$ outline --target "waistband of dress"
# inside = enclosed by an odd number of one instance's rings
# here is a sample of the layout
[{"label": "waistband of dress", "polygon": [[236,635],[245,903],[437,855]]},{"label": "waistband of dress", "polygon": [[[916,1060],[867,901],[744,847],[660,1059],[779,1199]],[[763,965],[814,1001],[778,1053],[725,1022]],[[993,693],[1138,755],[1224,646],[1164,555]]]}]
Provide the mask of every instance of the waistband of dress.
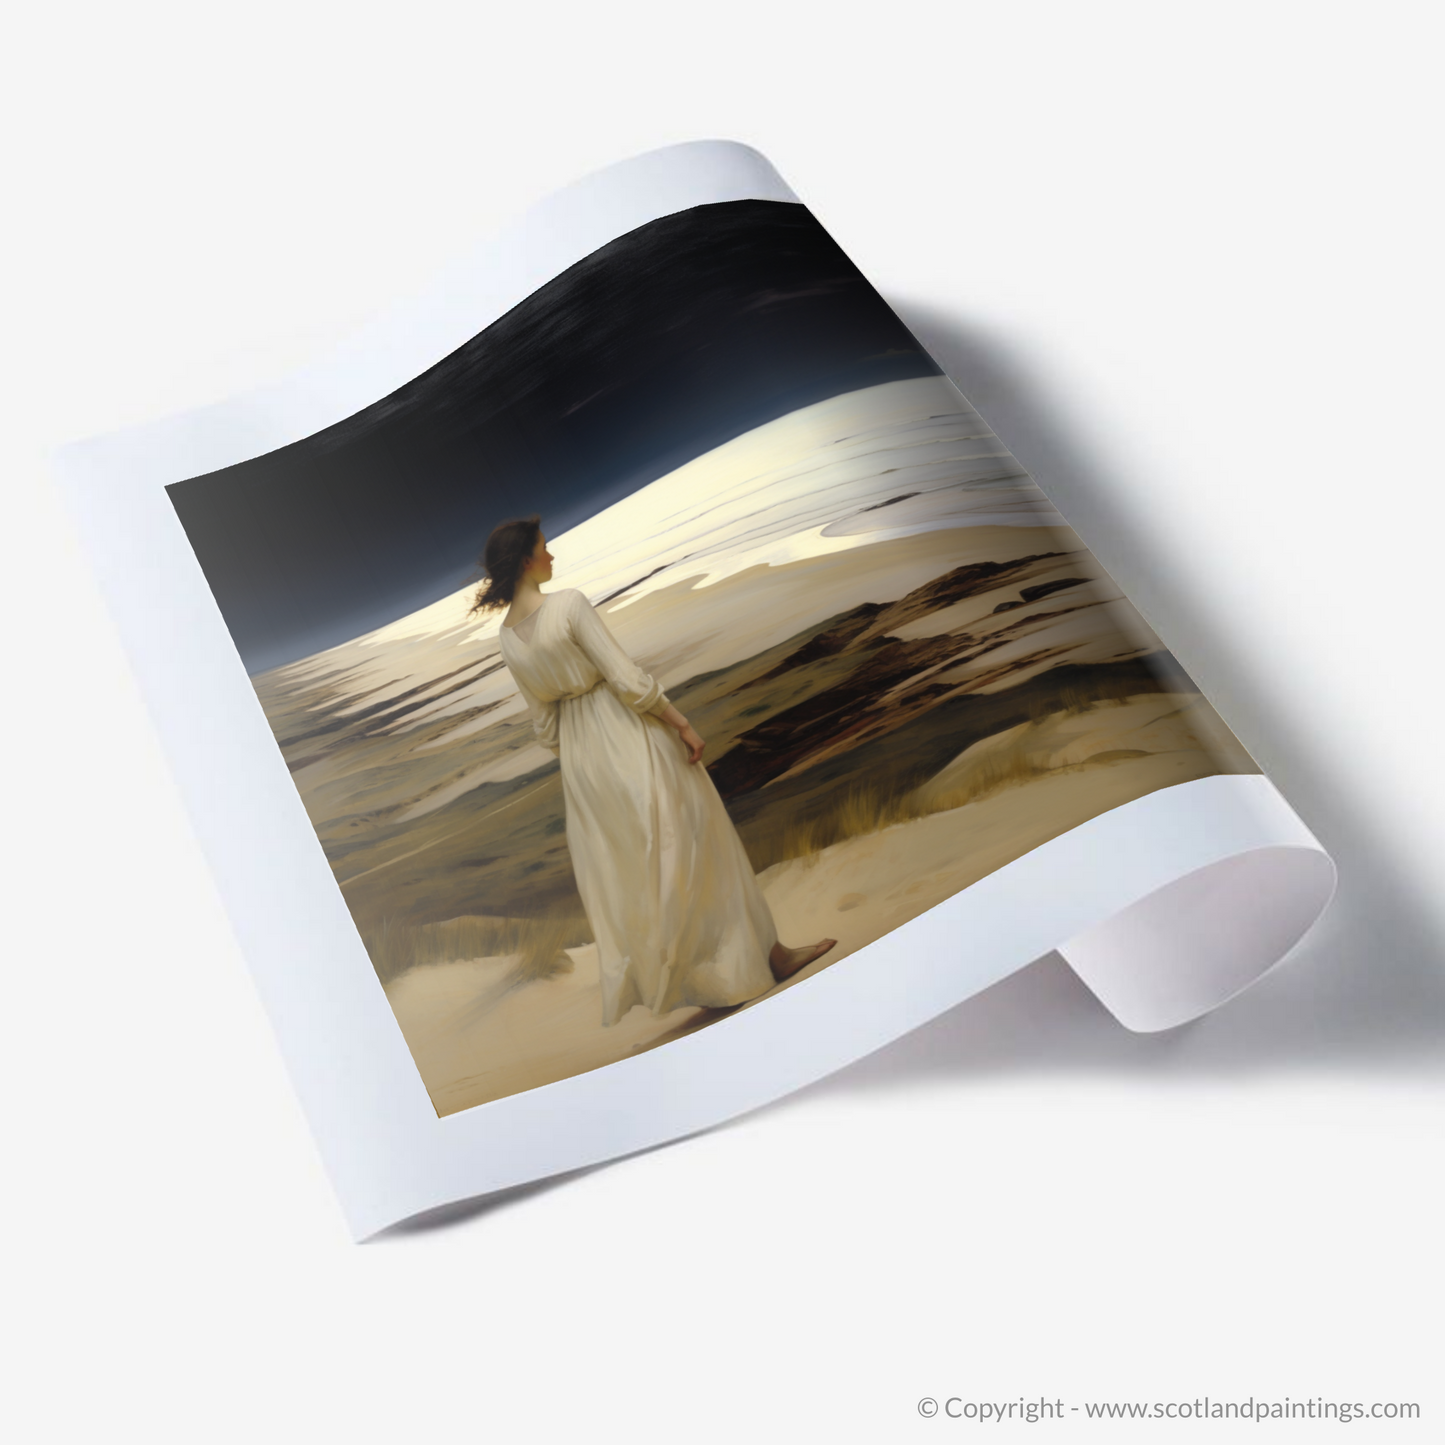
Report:
[{"label": "waistband of dress", "polygon": [[562,695],[557,699],[558,703],[570,701],[586,696],[595,691],[599,687],[603,685],[604,679],[599,679],[589,687],[577,693]]}]

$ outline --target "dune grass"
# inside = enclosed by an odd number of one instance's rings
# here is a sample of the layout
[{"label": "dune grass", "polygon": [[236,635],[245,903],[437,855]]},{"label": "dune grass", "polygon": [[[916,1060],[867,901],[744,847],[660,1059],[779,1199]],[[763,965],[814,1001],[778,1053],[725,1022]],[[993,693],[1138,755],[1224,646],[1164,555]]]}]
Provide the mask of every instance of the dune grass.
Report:
[{"label": "dune grass", "polygon": [[[776,826],[750,833],[746,849],[757,873],[788,860],[814,858],[830,846],[985,798],[1002,789],[1026,784],[1056,771],[1039,745],[1039,732],[1049,720],[1126,702],[1126,688],[1110,680],[1092,687],[1089,680],[1081,686],[1065,685],[1049,696],[1032,699],[1017,735],[983,750],[969,768],[945,790],[930,790],[912,771],[883,769],[853,777],[805,812],[788,812]],[[513,958],[503,988],[560,976],[573,966],[564,950],[593,942],[585,917],[562,909],[531,916],[464,915],[431,922],[410,923],[391,914],[361,928],[364,944],[384,985],[414,968],[480,958]]]},{"label": "dune grass", "polygon": [[552,914],[535,917],[497,917],[473,915],[409,926],[384,917],[377,926],[363,933],[363,941],[383,985],[391,982],[412,968],[489,957],[515,957],[507,982],[512,985],[556,977],[570,970],[573,962],[564,951],[593,941],[586,922],[573,916]]},{"label": "dune grass", "polygon": [[1107,703],[1121,707],[1127,699],[1114,692],[1064,687],[1057,699],[1030,707],[1029,720],[1010,741],[985,750],[950,789],[935,792],[896,779],[859,779],[831,794],[824,809],[804,818],[792,818],[749,843],[750,858],[758,872],[790,859],[812,857],[836,843],[980,800],[1004,788],[1026,784],[1061,769],[1050,766],[1046,755],[1038,752],[1038,730],[1050,718],[1084,713]]},{"label": "dune grass", "polygon": [[1035,753],[1036,743],[1035,724],[1029,724],[1006,744],[983,753],[954,786],[931,794],[926,805],[920,804],[921,812],[946,811],[981,799],[1004,788],[1025,784],[1055,771]]},{"label": "dune grass", "polygon": [[790,859],[814,856],[834,844],[910,820],[932,810],[922,807],[911,791],[896,785],[858,780],[830,795],[826,808],[807,817],[788,817],[782,825],[751,841],[748,854],[757,872]]}]

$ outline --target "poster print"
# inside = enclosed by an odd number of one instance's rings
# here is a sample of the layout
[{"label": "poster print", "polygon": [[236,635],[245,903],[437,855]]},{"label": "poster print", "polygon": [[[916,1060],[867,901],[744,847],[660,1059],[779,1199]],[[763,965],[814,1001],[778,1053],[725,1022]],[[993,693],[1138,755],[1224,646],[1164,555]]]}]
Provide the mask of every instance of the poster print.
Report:
[{"label": "poster print", "polygon": [[1259,770],[1074,533],[807,210],[792,202],[736,201],[695,207],[638,227],[564,272],[405,387],[303,442],[167,488],[437,1113],[444,1116],[665,1045],[791,988],[1055,836],[1146,793],[1208,775]]}]

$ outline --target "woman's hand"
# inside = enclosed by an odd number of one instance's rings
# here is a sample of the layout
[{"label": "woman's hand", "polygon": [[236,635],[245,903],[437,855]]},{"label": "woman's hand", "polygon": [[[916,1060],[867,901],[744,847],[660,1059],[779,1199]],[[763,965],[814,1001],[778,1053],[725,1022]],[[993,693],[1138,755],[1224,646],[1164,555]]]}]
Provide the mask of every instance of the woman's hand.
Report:
[{"label": "woman's hand", "polygon": [[704,750],[705,742],[689,724],[685,724],[679,731],[679,737],[689,753],[688,762],[692,764],[698,762]]},{"label": "woman's hand", "polygon": [[700,758],[705,746],[704,741],[696,732],[674,704],[670,704],[658,715],[664,723],[675,730],[689,753],[688,763],[696,763]]}]

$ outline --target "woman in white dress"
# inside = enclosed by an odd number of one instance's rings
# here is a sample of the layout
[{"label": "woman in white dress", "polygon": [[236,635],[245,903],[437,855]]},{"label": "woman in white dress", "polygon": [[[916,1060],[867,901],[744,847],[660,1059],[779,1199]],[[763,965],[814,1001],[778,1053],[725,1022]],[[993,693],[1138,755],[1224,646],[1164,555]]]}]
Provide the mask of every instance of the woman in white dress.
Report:
[{"label": "woman in white dress", "polygon": [[510,606],[500,628],[501,652],[532,718],[536,741],[559,757],[566,818],[566,835],[581,899],[598,945],[604,1024],[611,1025],[639,1003],[660,1015],[685,1006],[727,1008],[757,997],[829,951],[835,938],[795,949],[783,944],[740,839],[701,757],[706,744],[648,674],[627,655],[583,593],[571,588],[542,594],[539,584],[552,580],[552,559],[537,516],[504,522],[490,535],[482,558],[488,580],[478,591],[473,612]]}]

